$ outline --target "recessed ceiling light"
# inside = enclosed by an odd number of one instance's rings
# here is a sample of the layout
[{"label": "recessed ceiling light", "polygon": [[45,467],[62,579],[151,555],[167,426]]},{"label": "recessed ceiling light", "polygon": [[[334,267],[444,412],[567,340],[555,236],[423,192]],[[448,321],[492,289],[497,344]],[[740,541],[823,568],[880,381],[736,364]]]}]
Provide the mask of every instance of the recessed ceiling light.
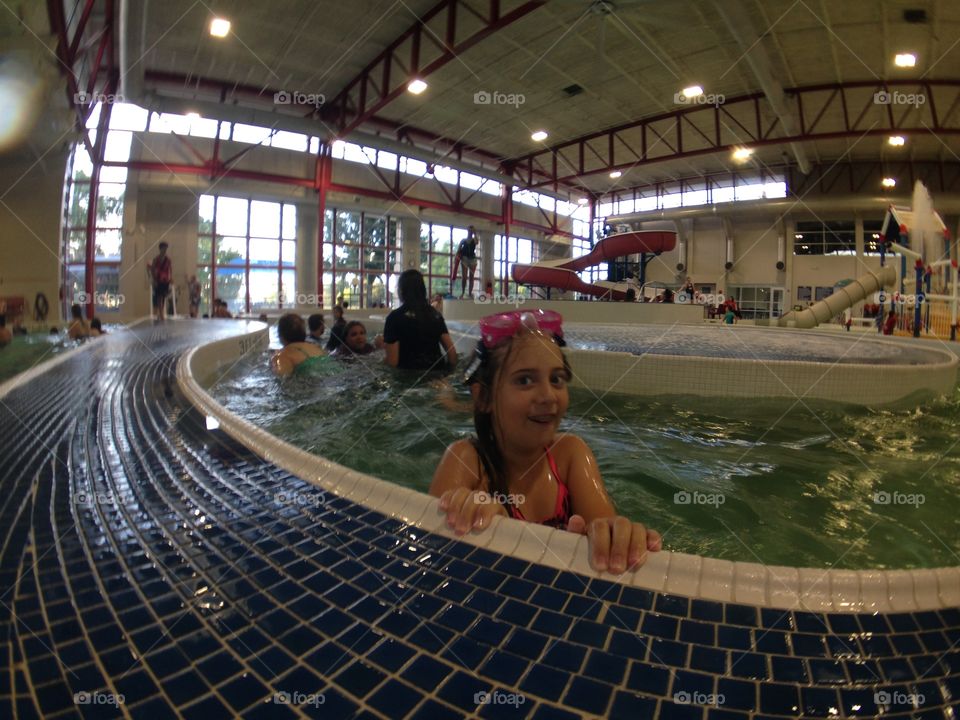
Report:
[{"label": "recessed ceiling light", "polygon": [[615,179],[616,179],[622,176],[622,172],[620,171],[614,171],[610,173],[610,178]]},{"label": "recessed ceiling light", "polygon": [[539,142],[545,140],[548,136],[548,132],[541,130],[539,130],[532,133],[531,138],[534,141]]},{"label": "recessed ceiling light", "polygon": [[428,87],[427,83],[421,79],[417,78],[408,83],[407,87],[408,91],[416,95],[423,93]]},{"label": "recessed ceiling light", "polygon": [[882,179],[882,186],[886,188],[892,188],[896,186],[896,179],[890,177],[886,177]]},{"label": "recessed ceiling light", "polygon": [[578,202],[579,205],[584,205],[588,204],[588,199],[586,198],[579,198],[577,202]]},{"label": "recessed ceiling light", "polygon": [[690,99],[697,97],[703,94],[703,88],[697,85],[693,85],[685,88],[681,91],[682,95],[687,98]]},{"label": "recessed ceiling light", "polygon": [[733,159],[737,161],[742,162],[747,160],[753,155],[753,150],[748,148],[737,148],[733,153]]},{"label": "recessed ceiling light", "polygon": [[905,143],[905,138],[902,136],[896,135],[898,136],[892,136],[888,137],[888,144],[892,146],[903,146]]},{"label": "recessed ceiling light", "polygon": [[916,56],[912,53],[900,53],[895,55],[894,62],[897,67],[914,67],[916,63]]},{"label": "recessed ceiling light", "polygon": [[211,36],[221,38],[225,37],[229,34],[231,27],[231,21],[221,18],[213,18],[210,23],[209,31]]},{"label": "recessed ceiling light", "polygon": [[796,233],[795,235],[795,239],[803,239],[803,235],[799,233]]}]

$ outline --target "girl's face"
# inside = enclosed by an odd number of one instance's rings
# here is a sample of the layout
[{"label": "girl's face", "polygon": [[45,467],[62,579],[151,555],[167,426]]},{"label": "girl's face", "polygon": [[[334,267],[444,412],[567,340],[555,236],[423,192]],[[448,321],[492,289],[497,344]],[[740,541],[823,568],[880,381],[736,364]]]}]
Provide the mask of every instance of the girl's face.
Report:
[{"label": "girl's face", "polygon": [[521,449],[549,446],[553,441],[559,425],[569,406],[568,384],[569,378],[560,349],[553,340],[540,333],[526,333],[515,338],[506,362],[498,372],[493,400],[494,425],[502,448],[506,450],[510,447]]},{"label": "girl's face", "polygon": [[362,326],[354,326],[349,332],[346,338],[346,343],[351,350],[358,352],[362,350],[367,344],[366,335],[366,329]]}]

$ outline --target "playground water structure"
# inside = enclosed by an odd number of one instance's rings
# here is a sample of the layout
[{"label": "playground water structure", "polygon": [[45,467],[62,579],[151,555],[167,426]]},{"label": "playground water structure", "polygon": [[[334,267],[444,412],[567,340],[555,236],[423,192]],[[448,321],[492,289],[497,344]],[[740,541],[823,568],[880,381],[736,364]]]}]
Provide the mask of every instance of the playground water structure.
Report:
[{"label": "playground water structure", "polygon": [[[930,328],[931,301],[947,302],[950,310],[949,339],[956,340],[960,299],[960,273],[956,256],[951,258],[951,239],[948,229],[934,209],[932,199],[925,186],[916,180],[913,193],[912,207],[908,208],[891,205],[888,209],[881,232],[885,243],[881,248],[881,265],[885,265],[887,248],[900,255],[900,293],[889,298],[889,312],[897,312],[901,328],[909,326],[914,337],[920,337],[922,330]],[[933,276],[944,274],[944,285],[952,290],[948,293],[933,293]],[[910,261],[913,266],[913,282],[908,284]],[[908,295],[905,291],[910,286],[915,292]],[[912,320],[905,322],[907,313],[912,314]],[[881,301],[881,313],[885,310]]]},{"label": "playground water structure", "polygon": [[[949,332],[951,340],[955,340],[960,302],[960,278],[956,259],[951,259],[951,245],[949,232],[939,215],[934,211],[931,197],[925,186],[918,180],[914,186],[912,207],[889,206],[881,229],[880,268],[875,272],[868,272],[824,299],[803,310],[787,312],[775,323],[783,326],[807,329],[829,322],[860,302],[874,302],[882,308],[879,322],[882,326],[884,312],[897,312],[900,328],[910,328],[915,338],[931,327],[931,301],[948,302],[950,315]],[[932,278],[941,273],[945,275],[943,284],[952,290],[948,293],[933,293]],[[899,264],[888,263],[888,256],[892,259],[899,255]],[[897,287],[899,292],[886,294],[883,290]]]},{"label": "playground water structure", "polygon": [[598,241],[589,254],[573,259],[562,259],[531,264],[514,264],[511,275],[515,282],[525,285],[539,286],[621,301],[625,299],[629,284],[611,282],[585,283],[577,276],[578,272],[603,262],[630,255],[657,254],[672,250],[676,244],[676,233],[661,231],[629,231],[610,235]]}]

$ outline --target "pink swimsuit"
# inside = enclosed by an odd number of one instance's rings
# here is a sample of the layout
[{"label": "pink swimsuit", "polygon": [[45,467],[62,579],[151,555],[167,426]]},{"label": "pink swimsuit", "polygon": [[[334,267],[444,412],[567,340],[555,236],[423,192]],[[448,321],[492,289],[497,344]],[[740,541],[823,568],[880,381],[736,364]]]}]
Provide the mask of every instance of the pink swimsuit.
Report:
[{"label": "pink swimsuit", "polygon": [[[571,516],[570,497],[567,485],[562,481],[555,462],[548,448],[545,448],[546,457],[551,471],[556,479],[558,485],[554,515],[542,521],[539,524],[565,529]],[[514,505],[508,505],[511,517],[521,520],[526,520],[519,508]]]}]

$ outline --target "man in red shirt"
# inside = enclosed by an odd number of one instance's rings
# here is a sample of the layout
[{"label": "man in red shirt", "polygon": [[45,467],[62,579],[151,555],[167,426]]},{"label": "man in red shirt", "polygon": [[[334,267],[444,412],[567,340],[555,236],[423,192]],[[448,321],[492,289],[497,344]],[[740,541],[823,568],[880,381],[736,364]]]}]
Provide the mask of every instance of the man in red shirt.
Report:
[{"label": "man in red shirt", "polygon": [[166,299],[169,294],[172,277],[172,263],[166,252],[169,244],[165,242],[159,242],[159,253],[147,267],[151,278],[153,293],[153,306],[156,320],[162,322],[165,318]]}]

